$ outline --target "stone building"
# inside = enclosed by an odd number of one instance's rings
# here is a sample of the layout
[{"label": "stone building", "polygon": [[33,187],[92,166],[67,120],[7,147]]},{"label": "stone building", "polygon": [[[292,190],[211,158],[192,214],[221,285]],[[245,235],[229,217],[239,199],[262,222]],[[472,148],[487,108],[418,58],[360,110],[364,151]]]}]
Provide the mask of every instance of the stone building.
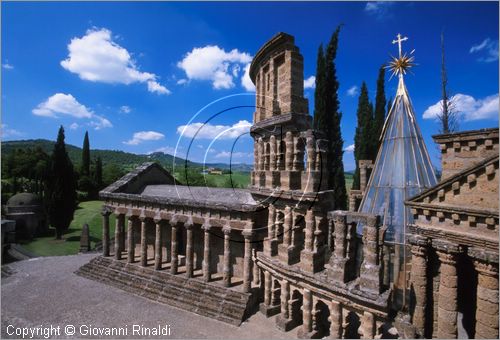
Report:
[{"label": "stone building", "polygon": [[[184,186],[177,183],[171,175],[157,164],[147,162],[99,193],[103,201],[103,254],[79,269],[77,274],[104,282],[141,296],[236,325],[257,310],[269,317],[276,315],[276,326],[293,337],[312,338],[374,338],[397,336],[392,284],[388,280],[388,260],[391,255],[384,243],[384,229],[378,215],[348,211],[333,211],[332,193],[326,186],[325,137],[312,129],[307,100],[303,94],[303,59],[293,37],[279,32],[256,53],[250,68],[250,76],[256,87],[256,105],[251,133],[254,140],[254,168],[249,189],[228,189]],[[418,271],[413,276],[414,308],[408,314],[422,335],[432,335],[425,327],[433,320],[428,311],[430,293],[421,289],[424,279],[426,290],[432,280]],[[498,206],[495,215],[487,217],[487,222],[476,214],[475,224],[486,233],[484,237],[494,240],[493,231],[498,232]],[[485,315],[496,306],[480,302],[494,295],[492,290],[477,292],[478,310]],[[113,241],[109,222],[110,213],[117,217]],[[420,228],[419,208],[411,206],[415,211],[415,228]],[[426,260],[416,260],[413,271],[426,265]],[[441,273],[453,274],[450,266],[441,265]],[[476,326],[477,334],[492,334],[489,330]],[[418,239],[425,238],[425,247],[433,236],[425,233]],[[441,274],[442,284],[454,283]],[[483,179],[478,172],[476,182],[479,188]],[[491,171],[491,163],[485,164],[485,171]],[[490,289],[490,282],[478,277]],[[498,158],[494,170],[498,169]]]},{"label": "stone building", "polygon": [[424,337],[453,338],[498,338],[499,299],[498,294],[499,215],[498,180],[499,150],[499,129],[495,128],[434,136],[436,143],[440,145],[442,160],[442,179],[440,183],[408,201],[407,205],[414,217],[414,223],[409,226],[411,233],[408,240],[411,245],[412,260],[410,277],[413,298],[412,311],[412,323],[418,334]]},{"label": "stone building", "polygon": [[47,218],[44,211],[42,202],[37,195],[30,193],[18,193],[9,199],[5,207],[5,217],[10,220],[14,220],[16,223],[16,237],[21,238],[29,238],[42,234],[48,230]]}]

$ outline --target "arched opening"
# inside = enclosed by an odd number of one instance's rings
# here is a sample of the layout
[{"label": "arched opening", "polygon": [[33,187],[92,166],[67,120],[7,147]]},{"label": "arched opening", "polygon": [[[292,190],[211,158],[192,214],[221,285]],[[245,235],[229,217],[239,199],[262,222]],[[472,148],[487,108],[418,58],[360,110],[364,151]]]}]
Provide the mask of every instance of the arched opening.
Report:
[{"label": "arched opening", "polygon": [[295,327],[302,324],[303,323],[302,312],[303,297],[299,290],[295,289],[292,294],[289,303],[289,316],[292,321],[291,325],[292,324],[294,328]]},{"label": "arched opening", "polygon": [[478,278],[474,266],[470,257],[462,253],[458,260],[457,266],[458,288],[458,296],[461,297],[458,301],[458,338],[475,338],[476,306],[476,301],[477,297],[476,291]]},{"label": "arched opening", "polygon": [[346,319],[346,324],[344,338],[353,339],[360,339],[359,328],[361,324],[359,316],[355,313],[355,312],[351,311],[347,314]]},{"label": "arched opening", "polygon": [[271,306],[280,306],[281,302],[281,286],[278,280],[274,279],[272,283],[271,303]]},{"label": "arched opening", "polygon": [[313,331],[315,334],[314,338],[321,338],[326,337],[330,335],[330,323],[329,318],[330,312],[328,306],[322,301],[319,299],[314,307],[312,316],[313,324]]}]

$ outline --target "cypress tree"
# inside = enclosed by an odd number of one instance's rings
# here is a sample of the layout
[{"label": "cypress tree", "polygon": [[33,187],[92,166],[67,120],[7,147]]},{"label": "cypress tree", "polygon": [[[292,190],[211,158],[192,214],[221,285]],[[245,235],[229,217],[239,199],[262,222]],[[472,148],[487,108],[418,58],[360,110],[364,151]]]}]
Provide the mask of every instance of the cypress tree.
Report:
[{"label": "cypress tree", "polygon": [[74,169],[65,147],[65,140],[64,129],[61,125],[49,164],[49,173],[46,186],[47,192],[47,207],[50,224],[56,229],[56,239],[61,239],[64,231],[68,229],[73,217],[76,206],[76,186]]},{"label": "cypress tree", "polygon": [[361,88],[358,104],[357,115],[357,127],[356,127],[354,140],[355,144],[354,156],[356,165],[356,169],[354,175],[352,189],[360,189],[360,179],[358,162],[361,160],[371,159],[372,145],[372,137],[371,139],[373,122],[373,108],[369,100],[368,91],[365,81],[363,82]]},{"label": "cypress tree", "polygon": [[103,175],[102,160],[100,156],[98,156],[95,162],[94,179],[94,181],[97,191],[101,190],[103,185]]},{"label": "cypress tree", "polygon": [[375,160],[378,150],[380,144],[379,141],[386,115],[386,108],[387,102],[385,94],[385,66],[383,65],[379,68],[379,73],[377,81],[377,89],[375,101],[374,118],[372,134],[372,141],[371,146],[372,146],[370,159]]},{"label": "cypress tree", "polygon": [[314,104],[314,118],[313,125],[315,130],[321,130],[326,124],[326,104],[325,71],[325,58],[324,54],[323,45],[321,44],[318,50],[317,63],[315,85],[315,92],[314,96],[315,100]]},{"label": "cypress tree", "polygon": [[86,131],[84,138],[82,149],[82,156],[81,175],[84,176],[89,176],[90,174],[90,149],[89,142],[88,131]]},{"label": "cypress tree", "polygon": [[325,98],[326,96],[325,105],[326,118],[324,127],[319,129],[324,131],[329,141],[327,164],[329,172],[328,184],[328,188],[334,191],[334,209],[338,209],[343,210],[347,209],[347,196],[343,164],[343,141],[340,126],[342,115],[339,109],[340,103],[339,104],[338,93],[339,83],[337,78],[335,60],[337,51],[340,29],[339,25],[332,35],[326,51],[325,62]]}]

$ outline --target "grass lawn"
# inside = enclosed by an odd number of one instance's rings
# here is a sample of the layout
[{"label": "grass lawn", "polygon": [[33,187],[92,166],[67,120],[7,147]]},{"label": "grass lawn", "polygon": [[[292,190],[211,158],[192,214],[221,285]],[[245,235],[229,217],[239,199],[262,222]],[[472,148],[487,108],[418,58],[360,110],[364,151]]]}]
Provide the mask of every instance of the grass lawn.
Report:
[{"label": "grass lawn", "polygon": [[219,187],[223,187],[231,177],[234,188],[247,188],[250,183],[250,173],[246,172],[235,172],[231,175],[229,174],[217,175],[213,174],[209,174],[205,175],[207,180],[214,184],[215,186]]},{"label": "grass lawn", "polygon": [[[75,212],[74,217],[69,229],[64,234],[62,240],[55,240],[55,234],[52,228],[50,235],[39,237],[31,241],[25,243],[21,242],[23,247],[33,253],[40,256],[53,256],[77,254],[80,246],[80,237],[83,224],[87,223],[89,226],[91,245],[92,249],[95,245],[95,243],[101,241],[102,237],[102,216],[100,212],[102,207],[102,201],[87,201],[79,204],[78,208]],[[113,214],[110,215],[110,234],[114,236],[115,218]]]}]

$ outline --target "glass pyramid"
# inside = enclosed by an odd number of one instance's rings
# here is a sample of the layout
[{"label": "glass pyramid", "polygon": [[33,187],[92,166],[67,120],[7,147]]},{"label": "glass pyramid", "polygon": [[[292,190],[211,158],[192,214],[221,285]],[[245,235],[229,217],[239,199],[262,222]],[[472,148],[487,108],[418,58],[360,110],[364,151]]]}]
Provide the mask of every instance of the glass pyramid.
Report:
[{"label": "glass pyramid", "polygon": [[[386,226],[385,242],[405,244],[405,231],[407,224],[413,222],[413,217],[404,202],[428,188],[434,186],[437,182],[424,141],[417,123],[414,112],[402,75],[400,73],[397,94],[385,122],[381,136],[381,142],[376,160],[359,209],[360,212],[377,214],[381,216],[381,225]],[[357,227],[360,233],[361,225]]]}]

